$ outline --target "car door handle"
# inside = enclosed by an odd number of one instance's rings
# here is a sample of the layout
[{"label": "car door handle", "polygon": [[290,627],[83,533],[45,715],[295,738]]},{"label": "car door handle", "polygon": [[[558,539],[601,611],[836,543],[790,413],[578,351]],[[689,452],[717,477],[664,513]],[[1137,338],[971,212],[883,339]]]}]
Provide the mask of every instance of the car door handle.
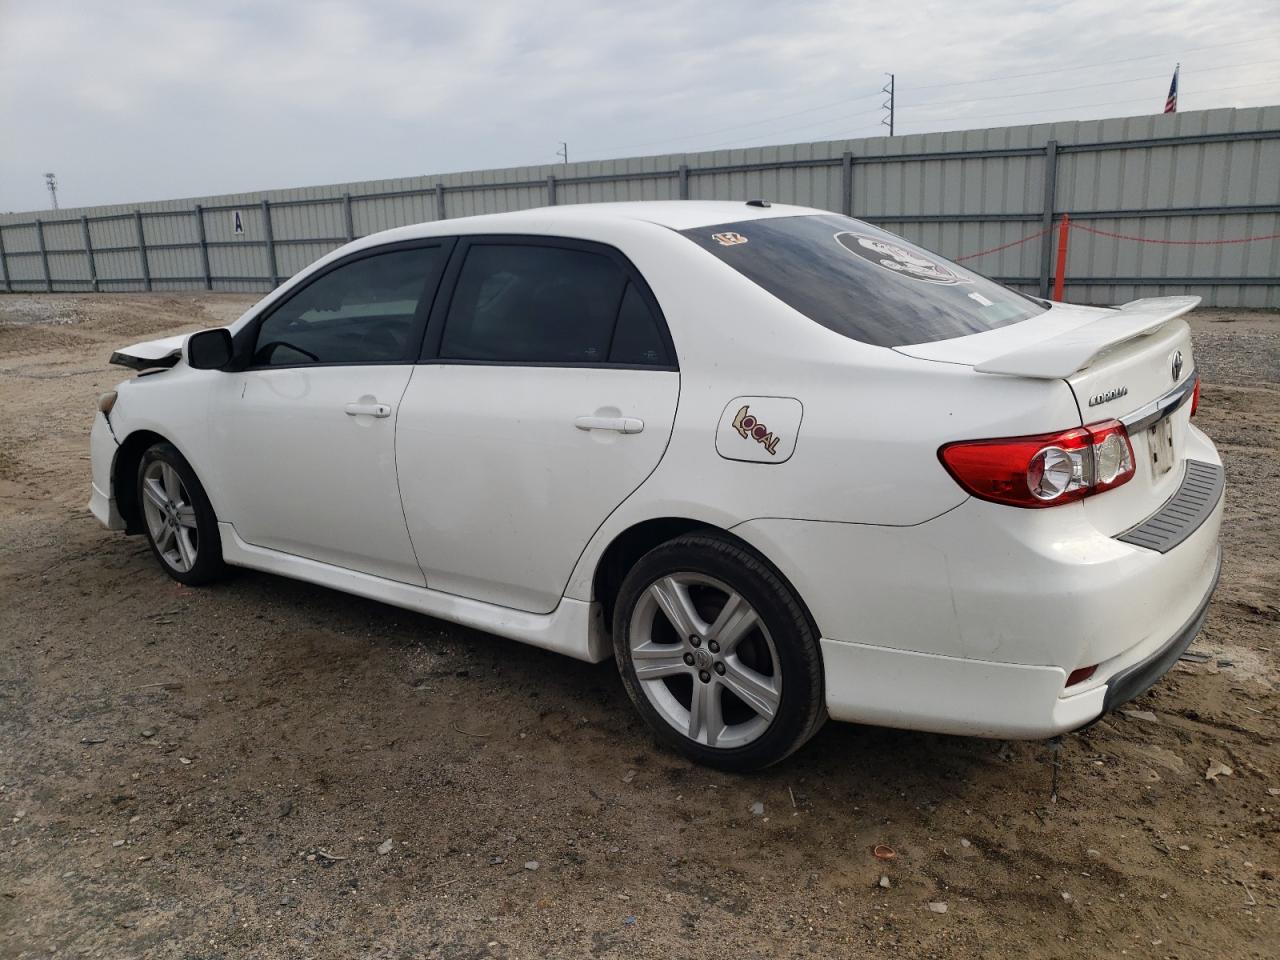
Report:
[{"label": "car door handle", "polygon": [[376,402],[353,402],[345,405],[345,413],[349,416],[359,416],[364,415],[379,418],[386,418],[391,415],[392,409],[390,405]]},{"label": "car door handle", "polygon": [[627,434],[633,434],[641,432],[644,427],[643,421],[637,418],[621,417],[610,417],[582,416],[573,421],[578,429],[586,431],[595,430],[609,430]]}]

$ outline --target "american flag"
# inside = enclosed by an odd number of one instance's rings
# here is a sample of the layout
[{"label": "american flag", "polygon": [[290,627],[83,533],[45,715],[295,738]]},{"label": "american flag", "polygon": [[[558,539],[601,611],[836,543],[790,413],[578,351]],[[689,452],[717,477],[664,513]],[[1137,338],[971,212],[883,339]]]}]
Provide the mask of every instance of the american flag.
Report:
[{"label": "american flag", "polygon": [[1175,69],[1163,113],[1177,113],[1177,107],[1178,76],[1180,68],[1180,64],[1175,67]]}]

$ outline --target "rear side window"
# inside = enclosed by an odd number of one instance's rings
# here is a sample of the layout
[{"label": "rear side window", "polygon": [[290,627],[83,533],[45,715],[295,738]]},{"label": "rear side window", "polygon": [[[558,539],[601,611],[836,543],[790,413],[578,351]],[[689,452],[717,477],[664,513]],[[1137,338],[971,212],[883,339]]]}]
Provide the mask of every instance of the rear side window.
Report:
[{"label": "rear side window", "polygon": [[604,254],[566,247],[512,243],[476,243],[467,251],[447,313],[439,354],[440,358],[486,362],[571,364],[664,364],[669,362],[655,320],[619,263]]},{"label": "rear side window", "polygon": [[635,284],[628,281],[622,300],[609,356],[611,363],[634,365],[666,365],[670,363],[665,344],[657,321]]},{"label": "rear side window", "polygon": [[889,347],[955,338],[1019,322],[1047,309],[1035,301],[892,234],[862,222],[837,215],[810,215],[745,221],[681,231],[685,236],[803,315],[844,336],[873,345]]},{"label": "rear side window", "polygon": [[428,307],[444,264],[444,248],[436,246],[400,250],[364,257],[335,268],[311,282],[270,313],[259,327],[253,354],[253,365],[297,365],[315,363],[371,363],[404,361],[413,355],[420,339],[419,306]]}]

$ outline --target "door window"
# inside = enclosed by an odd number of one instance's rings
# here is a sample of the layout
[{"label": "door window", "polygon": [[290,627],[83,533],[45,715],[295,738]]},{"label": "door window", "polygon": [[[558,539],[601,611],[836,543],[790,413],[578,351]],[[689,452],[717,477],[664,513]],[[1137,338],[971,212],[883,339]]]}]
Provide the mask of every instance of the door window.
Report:
[{"label": "door window", "polygon": [[402,361],[416,353],[421,327],[418,319],[426,313],[444,263],[444,248],[432,246],[398,250],[365,257],[334,269],[310,283],[269,314],[259,327],[252,360],[254,365],[351,364]]},{"label": "door window", "polygon": [[671,362],[655,318],[619,263],[605,254],[565,247],[508,243],[476,243],[468,249],[446,317],[439,356],[444,359],[487,362],[603,365],[609,363],[664,365]]},{"label": "door window", "polygon": [[670,363],[666,345],[657,321],[635,284],[628,282],[621,304],[609,356],[610,363],[634,365],[666,365]]}]

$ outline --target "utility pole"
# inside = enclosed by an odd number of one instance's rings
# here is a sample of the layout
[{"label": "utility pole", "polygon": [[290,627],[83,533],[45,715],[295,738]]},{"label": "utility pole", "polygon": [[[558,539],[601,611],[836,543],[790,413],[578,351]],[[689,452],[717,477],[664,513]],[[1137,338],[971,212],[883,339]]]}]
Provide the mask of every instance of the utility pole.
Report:
[{"label": "utility pole", "polygon": [[56,174],[52,172],[48,172],[44,174],[46,182],[47,188],[51,196],[53,209],[57,211],[58,207]]},{"label": "utility pole", "polygon": [[890,136],[894,136],[895,108],[895,75],[892,73],[888,73],[889,80],[881,92],[887,95],[888,99],[882,104],[882,108],[887,111],[887,116],[881,120],[881,124],[888,127]]},{"label": "utility pole", "polygon": [[562,158],[562,162],[567,166],[568,160],[567,142],[561,142],[559,151],[557,149],[556,155]]}]

